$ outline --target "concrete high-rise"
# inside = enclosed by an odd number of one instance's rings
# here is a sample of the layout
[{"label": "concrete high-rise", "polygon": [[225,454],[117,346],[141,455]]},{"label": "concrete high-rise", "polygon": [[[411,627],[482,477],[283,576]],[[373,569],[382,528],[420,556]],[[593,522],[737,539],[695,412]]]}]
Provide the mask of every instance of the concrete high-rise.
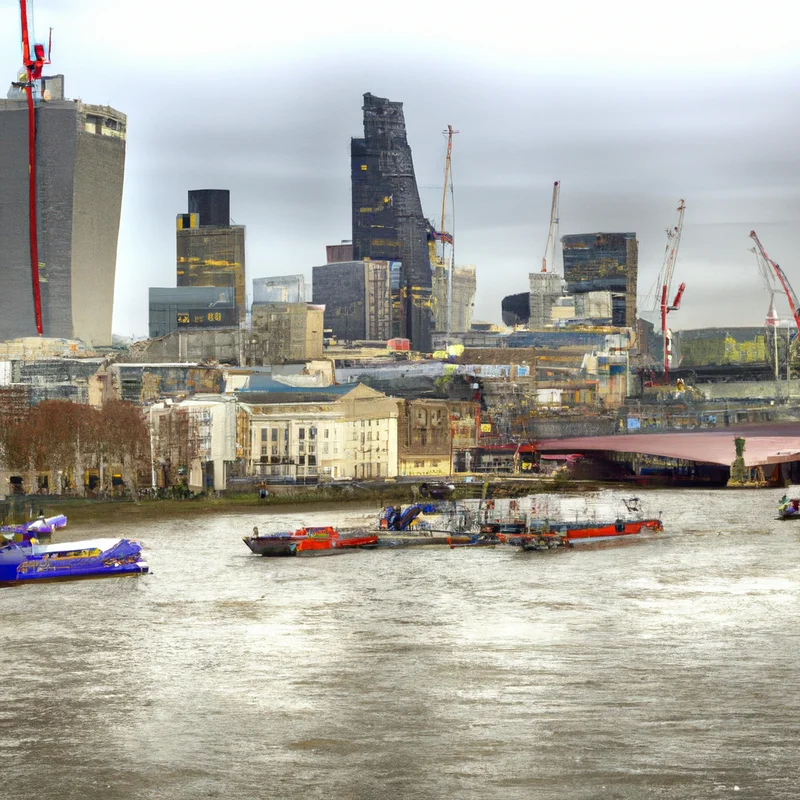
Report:
[{"label": "concrete high-rise", "polygon": [[245,226],[230,225],[230,192],[226,190],[190,190],[188,194],[188,214],[177,214],[176,227],[177,265],[177,286],[233,288],[239,325],[245,323],[246,313],[245,254]]},{"label": "concrete high-rise", "polygon": [[[43,331],[45,337],[80,339],[91,345],[111,345],[116,256],[122,196],[126,141],[126,116],[113,108],[64,99],[63,75],[42,78],[48,100],[39,103],[36,113],[37,211],[38,245]],[[28,112],[24,94],[12,88],[8,99],[0,100],[0,313],[0,340],[37,335],[31,276],[28,189]]]},{"label": "concrete high-rise", "polygon": [[588,292],[611,292],[612,306],[612,324],[616,326],[636,327],[636,308],[638,269],[638,244],[635,233],[623,233],[601,233],[566,235],[561,238],[564,264],[564,275],[569,293],[576,294]]},{"label": "concrete high-rise", "polygon": [[399,295],[399,334],[410,339],[415,349],[429,351],[433,320],[431,305],[432,278],[428,255],[427,224],[423,213],[414,171],[411,149],[408,144],[402,104],[367,93],[364,97],[364,137],[351,139],[352,216],[353,260],[398,261],[402,262]]}]

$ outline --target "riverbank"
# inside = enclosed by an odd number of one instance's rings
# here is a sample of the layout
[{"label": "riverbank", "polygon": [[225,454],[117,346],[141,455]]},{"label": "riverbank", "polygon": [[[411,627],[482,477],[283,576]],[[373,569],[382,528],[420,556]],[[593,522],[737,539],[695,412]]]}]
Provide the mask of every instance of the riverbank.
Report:
[{"label": "riverbank", "polygon": [[[175,518],[189,518],[218,513],[252,512],[259,509],[279,513],[301,506],[313,506],[315,511],[326,506],[339,507],[345,504],[371,504],[379,507],[423,501],[416,482],[386,482],[381,484],[362,485],[353,483],[303,487],[281,487],[271,490],[267,498],[261,499],[256,492],[232,493],[216,496],[203,495],[184,499],[89,498],[36,495],[9,498],[10,507],[7,521],[17,523],[37,516],[40,510],[47,516],[66,514],[71,523],[108,520],[112,523],[144,521]],[[481,483],[456,483],[455,500],[523,496],[540,493],[578,493],[594,491],[612,486],[592,481],[518,479],[509,477],[492,479]]]}]

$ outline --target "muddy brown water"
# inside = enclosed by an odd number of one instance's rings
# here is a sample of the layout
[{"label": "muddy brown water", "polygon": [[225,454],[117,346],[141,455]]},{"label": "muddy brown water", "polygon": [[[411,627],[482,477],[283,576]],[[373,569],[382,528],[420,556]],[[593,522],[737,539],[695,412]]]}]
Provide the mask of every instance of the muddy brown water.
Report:
[{"label": "muddy brown water", "polygon": [[[512,548],[371,550],[324,558],[265,559],[252,555],[240,539],[257,524],[262,531],[306,524],[359,525],[378,511],[364,506],[268,513],[257,511],[212,514],[198,519],[73,526],[58,537],[63,540],[112,535],[140,537],[148,548],[151,576],[0,589],[0,662],[4,673],[0,717],[0,795],[4,800],[258,798],[475,798],[786,798],[800,797],[800,625],[800,525],[774,520],[779,491],[684,491],[650,492],[645,498],[650,510],[663,510],[665,532],[542,553],[524,553]],[[587,497],[563,499],[577,514]]]}]

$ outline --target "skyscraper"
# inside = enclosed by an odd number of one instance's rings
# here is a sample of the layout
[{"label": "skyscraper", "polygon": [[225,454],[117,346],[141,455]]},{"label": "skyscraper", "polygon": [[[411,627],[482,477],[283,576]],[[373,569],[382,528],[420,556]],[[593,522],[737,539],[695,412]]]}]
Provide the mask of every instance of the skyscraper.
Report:
[{"label": "skyscraper", "polygon": [[635,233],[624,233],[601,233],[566,235],[561,238],[564,264],[564,277],[569,292],[575,294],[589,292],[610,291],[612,299],[612,323],[617,326],[635,327],[638,268],[638,244]]},{"label": "skyscraper", "polygon": [[177,265],[177,283],[178,287],[191,286],[211,286],[220,288],[233,287],[239,325],[244,323],[246,314],[245,261],[245,226],[230,225],[230,190],[190,190],[188,194],[188,214],[177,214],[176,227]]},{"label": "skyscraper", "polygon": [[351,179],[352,183],[353,259],[357,261],[368,258],[374,261],[398,261],[402,263],[399,293],[399,335],[409,338],[417,350],[429,350],[433,322],[431,304],[432,279],[427,247],[427,224],[423,214],[413,166],[412,154],[407,139],[402,104],[366,93],[364,97],[364,138],[351,139]]},{"label": "skyscraper", "polygon": [[[43,336],[80,339],[91,345],[110,345],[117,246],[123,184],[126,140],[126,116],[112,108],[65,100],[63,75],[43,78],[44,99],[36,109],[37,206],[38,245]],[[23,95],[12,87],[7,100],[0,100],[0,313],[0,340],[37,335],[32,288],[29,228],[27,104]]]}]

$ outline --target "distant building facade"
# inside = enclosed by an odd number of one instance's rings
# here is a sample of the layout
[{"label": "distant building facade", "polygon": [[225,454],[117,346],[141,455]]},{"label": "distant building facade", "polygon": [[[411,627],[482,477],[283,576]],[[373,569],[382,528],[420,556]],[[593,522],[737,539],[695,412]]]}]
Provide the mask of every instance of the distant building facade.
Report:
[{"label": "distant building facade", "polygon": [[344,241],[338,245],[330,245],[326,246],[326,259],[328,264],[350,261],[354,260],[353,251],[353,246],[352,242]]},{"label": "distant building facade", "polygon": [[561,277],[555,273],[538,272],[529,274],[530,287],[529,310],[529,326],[535,329],[552,326],[553,322],[552,310],[559,298],[563,297],[563,282]]},{"label": "distant building facade", "polygon": [[253,279],[253,303],[269,303],[273,302],[286,303],[305,303],[307,299],[305,277],[300,274],[296,275],[257,278]]},{"label": "distant building facade", "polygon": [[612,292],[612,323],[616,326],[635,327],[637,315],[636,301],[638,274],[638,244],[635,233],[593,233],[568,235],[561,238],[564,267],[564,275],[569,293],[576,294],[600,291]]},{"label": "distant building facade", "polygon": [[188,194],[189,213],[177,215],[176,224],[177,270],[177,286],[182,287],[204,287],[233,288],[238,324],[244,324],[246,316],[245,252],[245,226],[230,224],[230,194],[228,190],[191,190]]},{"label": "distant building facade", "polygon": [[[110,346],[117,247],[122,196],[126,141],[126,116],[113,108],[65,99],[63,75],[42,79],[50,99],[39,104],[36,114],[37,197],[38,207],[38,247],[43,336],[81,340],[90,345]],[[10,99],[0,100],[0,296],[0,340],[37,335],[31,275],[28,192],[28,120],[26,99],[11,89]]]},{"label": "distant building facade", "polygon": [[[453,273],[452,289],[453,293],[452,310],[452,332],[464,332],[469,330],[472,322],[476,290],[476,269],[474,265],[455,266]],[[435,330],[439,332],[447,330],[448,300],[447,267],[443,268],[439,265],[433,265],[433,282],[434,316]]]},{"label": "distant building facade", "polygon": [[364,137],[351,139],[352,233],[353,260],[398,261],[402,263],[398,303],[399,316],[395,333],[411,340],[415,350],[429,350],[433,321],[431,302],[432,279],[428,255],[427,222],[423,213],[415,176],[411,151],[407,139],[402,104],[366,93],[364,97]]},{"label": "distant building facade", "polygon": [[323,350],[323,334],[324,306],[301,303],[254,303],[251,310],[251,331],[246,351],[246,361],[252,365],[266,365],[283,361],[303,361],[321,358]]},{"label": "distant building facade", "polygon": [[235,305],[233,288],[203,287],[169,287],[165,288],[151,287],[149,291],[149,338],[156,338],[166,335],[174,330],[190,328],[211,328],[232,327],[238,325],[238,310]]},{"label": "distant building facade", "polygon": [[392,311],[391,266],[389,262],[364,260],[329,264],[313,268],[312,291],[313,303],[325,305],[325,327],[337,338],[348,341],[361,340],[388,340],[392,334]]}]

